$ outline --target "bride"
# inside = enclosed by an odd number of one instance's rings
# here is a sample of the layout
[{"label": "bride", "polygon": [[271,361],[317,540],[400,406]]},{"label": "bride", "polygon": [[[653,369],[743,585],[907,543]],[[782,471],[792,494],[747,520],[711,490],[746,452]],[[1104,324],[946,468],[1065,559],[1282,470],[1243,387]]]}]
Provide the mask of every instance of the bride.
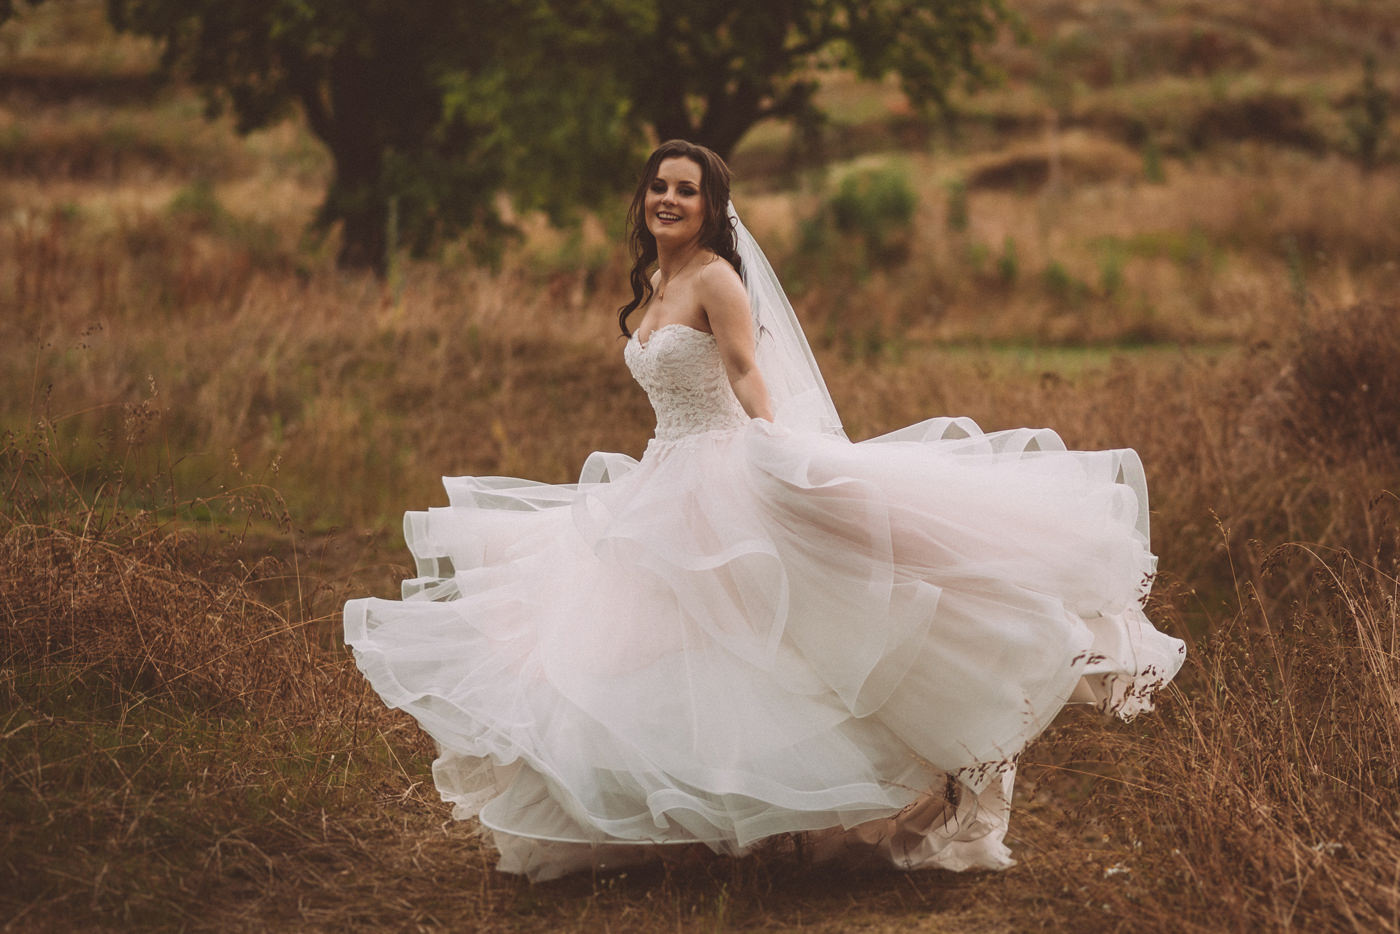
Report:
[{"label": "bride", "polygon": [[1144,710],[1181,665],[1185,646],[1153,628],[1141,611],[1153,574],[1142,467],[1133,451],[1071,452],[1047,429],[983,433],[968,419],[937,418],[858,444],[846,440],[820,373],[775,275],[729,203],[730,172],[714,152],[673,140],[651,154],[630,210],[633,299],[620,312],[625,362],[655,408],[657,429],[640,461],[616,453],[590,455],[578,484],[554,485],[501,477],[446,478],[450,505],[406,514],[404,533],[419,568],[398,601],[358,598],[345,607],[345,635],[359,666],[388,706],[408,711],[438,744],[434,783],[459,819],[478,818],[500,851],[499,869],[543,880],[584,868],[618,866],[698,843],[734,855],[776,835],[801,833],[817,855],[873,855],[901,868],[1004,868],[1012,863],[1004,842],[1016,759],[1067,702],[1089,702],[1126,719]]}]

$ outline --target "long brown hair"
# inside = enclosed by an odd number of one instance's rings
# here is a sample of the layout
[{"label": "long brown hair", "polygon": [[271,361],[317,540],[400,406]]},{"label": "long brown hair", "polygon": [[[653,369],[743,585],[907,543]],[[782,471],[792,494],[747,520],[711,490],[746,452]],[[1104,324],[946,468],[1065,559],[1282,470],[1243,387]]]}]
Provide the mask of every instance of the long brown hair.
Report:
[{"label": "long brown hair", "polygon": [[633,293],[633,299],[619,309],[618,319],[623,336],[631,337],[626,320],[632,312],[651,298],[654,291],[648,274],[658,255],[657,244],[646,223],[645,210],[646,193],[657,174],[662,161],[669,158],[687,158],[701,167],[701,192],[704,205],[704,215],[699,236],[699,244],[729,262],[737,272],[743,272],[736,248],[734,229],[727,212],[730,196],[731,172],[721,157],[704,146],[677,139],[662,143],[647,160],[628,212],[628,248],[634,261],[629,278]]}]

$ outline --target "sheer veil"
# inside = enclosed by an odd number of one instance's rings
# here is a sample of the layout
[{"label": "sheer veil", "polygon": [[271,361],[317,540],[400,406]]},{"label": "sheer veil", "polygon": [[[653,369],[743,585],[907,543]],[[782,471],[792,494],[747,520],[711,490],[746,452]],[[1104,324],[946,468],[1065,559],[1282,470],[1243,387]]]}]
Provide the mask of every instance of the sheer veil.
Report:
[{"label": "sheer veil", "polygon": [[817,363],[793,309],[773,269],[752,235],[739,218],[731,200],[727,208],[736,236],[736,246],[742,267],[742,278],[748,294],[756,332],[756,360],[770,394],[776,423],[796,430],[815,431],[845,437],[839,417]]}]

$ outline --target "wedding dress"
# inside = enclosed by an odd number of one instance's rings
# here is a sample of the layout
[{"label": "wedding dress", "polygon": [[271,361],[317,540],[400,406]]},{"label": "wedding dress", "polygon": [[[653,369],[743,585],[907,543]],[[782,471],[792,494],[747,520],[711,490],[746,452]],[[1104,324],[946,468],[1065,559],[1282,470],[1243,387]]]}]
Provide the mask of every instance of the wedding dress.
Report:
[{"label": "wedding dress", "polygon": [[445,479],[450,505],[406,515],[406,538],[419,568],[400,601],[361,598],[345,606],[345,633],[359,666],[388,705],[411,713],[438,744],[433,779],[458,818],[477,817],[501,850],[500,869],[543,879],[586,867],[622,865],[688,843],[737,854],[775,835],[800,833],[814,853],[865,851],[903,868],[1001,868],[1011,863],[1004,841],[1016,757],[1068,701],[1090,702],[1125,719],[1150,707],[1152,695],[1181,667],[1184,645],[1154,629],[1141,610],[1154,570],[1141,465],[1133,451],[1071,452],[1047,429],[984,433],[966,419],[935,419],[862,443],[748,418],[732,393],[712,334],[670,324],[626,344],[624,359],[656,410],[657,428],[641,459],[594,453],[577,484],[555,485],[498,477]]}]

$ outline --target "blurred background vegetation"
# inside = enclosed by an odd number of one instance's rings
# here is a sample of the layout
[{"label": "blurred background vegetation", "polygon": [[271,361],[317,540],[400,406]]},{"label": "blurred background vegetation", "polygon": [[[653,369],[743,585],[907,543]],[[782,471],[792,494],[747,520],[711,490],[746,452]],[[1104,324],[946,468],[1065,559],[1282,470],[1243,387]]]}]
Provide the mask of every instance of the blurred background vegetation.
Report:
[{"label": "blurred background vegetation", "polygon": [[[0,900],[18,927],[598,929],[908,929],[1395,930],[1400,849],[1400,685],[1395,494],[1400,483],[1400,6],[1381,0],[1017,0],[997,3],[539,3],[0,2],[0,548],[0,806],[4,815]],[[621,225],[627,191],[650,141],[675,134],[707,139],[730,154],[738,205],[788,286],[853,439],[940,414],[971,415],[987,428],[1049,424],[1074,448],[1136,447],[1147,464],[1160,573],[1151,613],[1192,645],[1187,669],[1159,715],[1122,730],[1088,715],[1063,717],[1024,763],[1012,841],[1023,866],[995,878],[829,872],[774,854],[530,888],[490,873],[490,852],[430,799],[429,747],[410,724],[377,706],[338,642],[337,608],[348,595],[391,594],[407,570],[397,527],[403,510],[442,502],[441,474],[507,474],[567,483],[591,450],[640,452],[652,428],[647,402],[623,369],[614,312],[627,296]]]},{"label": "blurred background vegetation", "polygon": [[[316,218],[317,229],[340,225],[340,265],[383,270],[400,241],[420,256],[447,237],[471,230],[489,248],[508,229],[495,199],[506,195],[517,210],[544,207],[556,218],[579,205],[595,207],[622,187],[647,133],[693,139],[728,157],[753,124],[774,118],[811,124],[825,115],[814,99],[823,71],[844,67],[868,78],[896,75],[910,102],[945,108],[954,82],[986,77],[977,52],[1007,17],[1000,0],[943,0],[939,5],[895,0],[787,0],[774,4],[738,5],[720,0],[610,0],[587,4],[541,0],[426,0],[408,5],[369,0],[248,0],[107,0],[107,19],[118,29],[157,40],[162,74],[201,89],[208,116],[231,112],[236,130],[246,134],[296,114],[331,156],[329,186]],[[0,22],[18,11],[15,2],[0,8]],[[18,0],[18,6],[38,6],[43,0]]]}]

